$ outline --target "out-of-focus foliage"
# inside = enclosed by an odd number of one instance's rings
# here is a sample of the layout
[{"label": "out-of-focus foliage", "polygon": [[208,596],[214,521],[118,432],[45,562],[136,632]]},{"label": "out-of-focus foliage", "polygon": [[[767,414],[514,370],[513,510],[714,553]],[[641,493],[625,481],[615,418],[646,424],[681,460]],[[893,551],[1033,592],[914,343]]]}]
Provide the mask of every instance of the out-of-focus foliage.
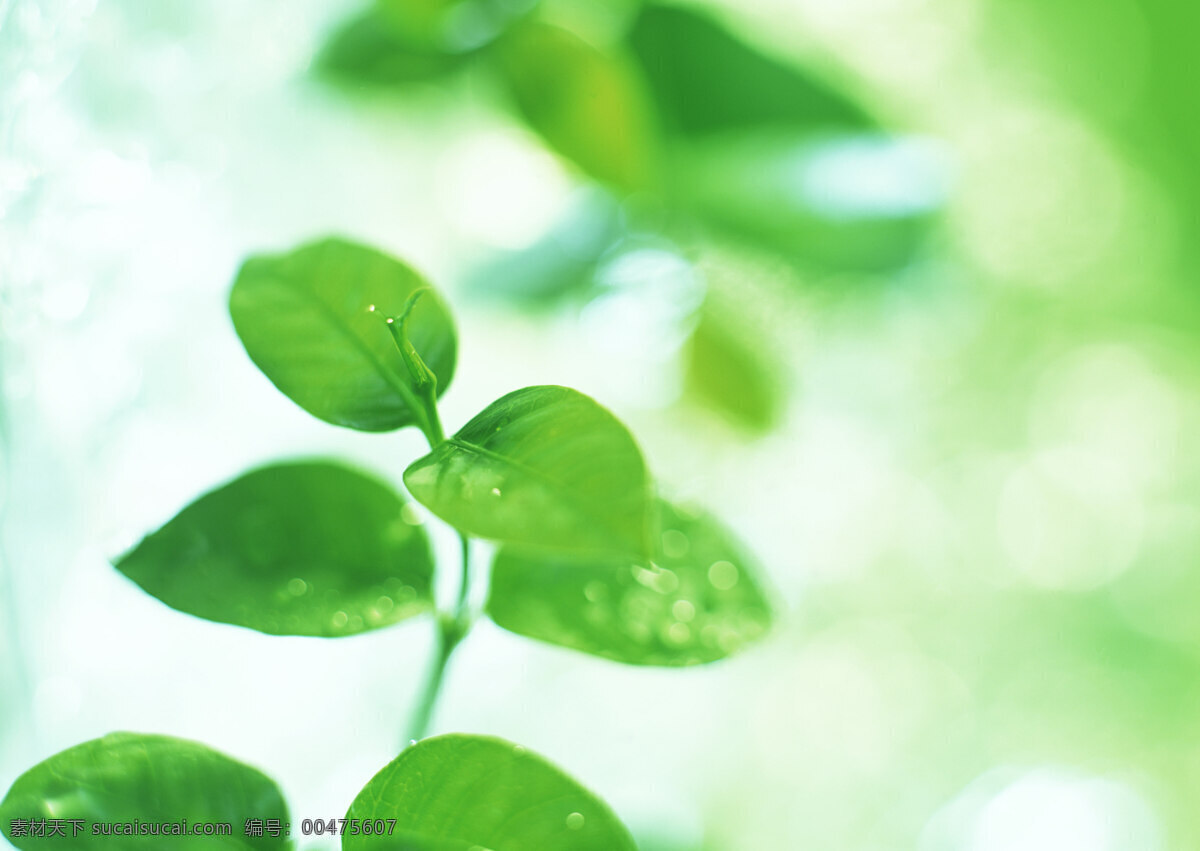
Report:
[{"label": "out-of-focus foliage", "polygon": [[688,393],[714,409],[736,425],[752,433],[764,433],[776,425],[783,409],[782,386],[783,378],[750,331],[725,317],[716,315],[711,307],[704,310],[697,326],[687,345],[685,364],[685,388]]},{"label": "out-of-focus foliage", "polygon": [[516,547],[503,547],[494,560],[487,612],[496,623],[512,632],[629,664],[679,666],[702,664],[723,658],[763,635],[770,623],[770,610],[754,563],[711,517],[660,502],[653,558],[640,562],[604,554],[591,556]]},{"label": "out-of-focus foliage", "polygon": [[877,122],[851,98],[816,78],[753,49],[707,14],[682,7],[647,4],[629,30],[627,40],[640,65],[651,90],[663,126],[675,136],[692,138],[762,127],[798,129],[808,133],[820,131],[859,131],[876,128]]},{"label": "out-of-focus foliage", "polygon": [[349,85],[385,90],[441,79],[464,68],[474,53],[527,13],[522,4],[497,0],[378,0],[361,14],[345,22],[329,39],[318,58],[318,67],[332,78]]},{"label": "out-of-focus foliage", "polygon": [[441,78],[463,67],[469,57],[468,53],[447,51],[414,37],[392,22],[381,8],[372,8],[359,17],[346,22],[327,44],[318,60],[320,68],[332,77],[353,86],[376,87],[384,89]]},{"label": "out-of-focus foliage", "polygon": [[[469,48],[481,61],[474,65],[549,148],[622,199],[637,191],[640,205],[650,198],[659,210],[644,223],[629,218],[617,229],[596,204],[575,207],[537,241],[509,255],[485,259],[469,277],[472,290],[524,303],[590,299],[603,256],[620,250],[621,240],[652,232],[693,241],[712,238],[740,240],[804,268],[826,272],[894,270],[917,258],[945,203],[944,167],[933,150],[892,135],[866,107],[816,73],[784,61],[750,44],[710,13],[680,6],[647,4],[615,19],[625,21],[605,43],[591,43],[594,26],[575,33],[562,23],[590,20],[577,9],[522,7],[519,14],[487,13],[485,2],[396,2],[379,6],[333,38],[325,56],[346,53],[346,60],[326,65],[344,81],[356,78],[402,91],[410,85],[403,72],[390,76],[380,68],[416,65],[442,75],[463,67],[466,54],[445,35],[458,18],[485,21]],[[742,419],[764,425],[772,418],[751,408]],[[359,41],[373,40],[368,49],[346,43],[360,29]],[[691,349],[701,354],[712,349],[711,336]]]},{"label": "out-of-focus foliage", "polygon": [[[778,250],[795,262],[889,268],[908,260],[942,201],[936,174],[914,209],[895,210],[895,199],[861,198],[863,185],[808,187],[808,172],[821,168],[812,161],[839,144],[860,145],[864,134],[877,134],[876,145],[887,144],[879,123],[856,101],[817,77],[759,52],[705,13],[652,3],[641,10],[618,43],[597,47],[564,27],[530,19],[470,13],[493,22],[475,45],[523,120],[553,149],[591,177],[619,191],[652,190],[706,224]],[[464,54],[446,45],[445,20],[454,13],[482,6],[481,2],[448,4],[396,4],[390,13],[380,6],[335,37],[327,51],[326,68],[347,79],[404,88],[408,71],[388,72],[390,67],[448,70],[460,67]],[[576,279],[570,268],[553,267],[567,281]],[[529,291],[546,292],[546,285],[531,284]],[[362,46],[346,42],[352,33]]]},{"label": "out-of-focus foliage", "polygon": [[619,53],[599,51],[563,28],[534,23],[515,29],[498,42],[496,59],[501,75],[525,121],[554,149],[594,178],[624,190],[638,190],[651,181],[657,153],[651,114],[639,79]]},{"label": "out-of-focus foliage", "polygon": [[688,148],[676,157],[671,186],[679,201],[709,222],[784,256],[826,269],[889,271],[911,261],[943,200],[937,170],[922,149],[877,136],[836,137],[771,131],[715,138]]},{"label": "out-of-focus foliage", "polygon": [[556,303],[571,295],[578,295],[593,287],[602,257],[629,236],[629,229],[619,204],[608,192],[596,188],[577,198],[559,222],[547,233],[525,248],[503,253],[476,267],[465,281],[465,287],[472,296],[487,300],[502,300],[521,306],[532,308]]}]

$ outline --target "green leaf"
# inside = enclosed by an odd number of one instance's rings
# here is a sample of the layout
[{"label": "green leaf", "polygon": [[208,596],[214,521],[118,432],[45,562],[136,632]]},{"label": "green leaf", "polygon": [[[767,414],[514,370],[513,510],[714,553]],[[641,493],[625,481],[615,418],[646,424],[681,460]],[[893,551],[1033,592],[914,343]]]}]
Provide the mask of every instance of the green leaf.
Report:
[{"label": "green leaf", "polygon": [[[382,836],[372,836],[365,844],[373,851],[476,851],[481,847],[475,844],[457,840],[436,839],[415,834],[406,831]],[[386,820],[384,823],[386,831]]]},{"label": "green leaf", "polygon": [[479,298],[510,301],[532,308],[550,305],[593,286],[595,274],[605,254],[627,235],[626,213],[613,197],[594,186],[592,191],[577,196],[568,213],[537,241],[523,249],[496,255],[470,273],[464,282],[466,291]]},{"label": "green leaf", "polygon": [[115,563],[117,568],[149,593],[177,610],[214,621],[247,627],[270,634],[340,637],[388,626],[431,607],[432,558],[424,532],[407,521],[404,502],[391,488],[374,478],[335,463],[310,461],[276,464],[249,473],[199,498]]},{"label": "green leaf", "polygon": [[661,528],[654,560],[648,564],[610,556],[587,557],[505,547],[495,556],[487,612],[498,625],[517,634],[629,664],[671,666],[702,664],[724,658],[763,635],[771,624],[770,606],[750,558],[712,518],[700,513],[681,510],[663,502],[661,506]]},{"label": "green leaf", "polygon": [[[241,267],[230,295],[230,310],[236,330],[252,360],[282,392],[311,414],[328,422],[365,431],[390,431],[412,423],[424,427],[424,409],[415,396],[408,376],[384,320],[401,312],[413,292],[430,286],[406,264],[371,248],[338,238],[327,238],[284,254],[251,257]],[[439,394],[449,385],[455,366],[456,340],[451,317],[442,299],[430,291],[415,306],[408,334],[418,353],[437,376]]]},{"label": "green leaf", "polygon": [[762,351],[754,345],[745,332],[730,326],[725,317],[716,317],[710,309],[705,309],[688,345],[685,379],[687,392],[732,423],[756,434],[764,433],[774,426],[782,413],[783,399],[780,383]]},{"label": "green leaf", "polygon": [[[289,821],[287,806],[277,785],[261,772],[198,743],[163,736],[118,732],[64,750],[19,776],[0,805],[0,828],[17,848],[50,851],[77,851],[82,848],[118,851],[167,848],[202,851],[214,848],[265,851],[289,847],[288,837],[246,837],[244,829],[246,819]],[[185,818],[189,829],[204,822],[229,824],[230,834],[222,837],[138,835],[105,836],[93,834],[93,825],[140,822],[144,826],[160,823],[180,824]],[[72,825],[65,824],[66,836],[20,837],[14,830],[13,820],[83,820],[83,832],[74,839]]]},{"label": "green leaf", "polygon": [[928,146],[916,141],[868,135],[846,136],[807,135],[772,131],[715,138],[689,147],[672,161],[672,187],[676,200],[709,223],[756,244],[816,267],[884,272],[910,262],[946,201],[945,177],[940,162]]},{"label": "green leaf", "polygon": [[742,41],[706,14],[676,6],[646,5],[628,35],[629,46],[641,66],[665,128],[685,137],[757,126],[793,126],[809,130],[831,128],[863,130],[876,124],[856,103],[817,78],[767,56]]},{"label": "green leaf", "polygon": [[471,54],[445,50],[417,37],[397,25],[382,8],[376,6],[347,22],[334,32],[322,49],[316,64],[323,74],[338,82],[388,89],[403,88],[410,84],[440,79],[463,67]]},{"label": "green leaf", "polygon": [[494,402],[456,434],[407,468],[403,480],[414,497],[455,528],[477,536],[504,542],[577,551],[617,550],[635,555],[648,553],[649,483],[644,461],[631,435],[615,417],[589,397],[565,387],[537,386],[515,391]]},{"label": "green leaf", "polygon": [[409,845],[396,845],[386,837],[351,835],[344,838],[344,851],[382,851],[390,848],[449,851],[463,845],[503,851],[636,851],[628,831],[602,801],[547,761],[521,747],[496,738],[455,734],[426,739],[407,749],[368,783],[351,805],[346,818],[356,820],[396,819],[396,830],[406,835]]},{"label": "green leaf", "polygon": [[601,51],[566,30],[543,23],[533,23],[515,28],[496,43],[498,68],[522,116],[552,149],[573,162],[589,176],[624,189],[642,188],[651,177],[656,145],[649,105],[639,76],[621,55]]}]

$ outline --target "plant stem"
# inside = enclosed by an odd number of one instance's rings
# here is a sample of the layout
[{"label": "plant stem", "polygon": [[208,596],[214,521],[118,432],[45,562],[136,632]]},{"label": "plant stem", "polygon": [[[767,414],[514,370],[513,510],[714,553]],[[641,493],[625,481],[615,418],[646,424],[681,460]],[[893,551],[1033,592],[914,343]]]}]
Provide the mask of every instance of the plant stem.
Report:
[{"label": "plant stem", "polygon": [[454,651],[467,635],[472,624],[468,606],[470,569],[469,552],[469,538],[460,532],[459,536],[462,546],[462,577],[455,610],[451,613],[439,612],[437,620],[438,627],[435,650],[427,678],[414,712],[409,728],[408,743],[422,738],[428,731],[444,680],[449,661]]},{"label": "plant stem", "polygon": [[458,531],[461,547],[461,570],[460,585],[456,604],[455,617],[462,623],[468,616],[468,611],[470,584],[470,539],[465,533]]},{"label": "plant stem", "polygon": [[448,662],[455,647],[447,640],[446,632],[439,625],[436,649],[428,675],[411,720],[408,737],[409,743],[419,740],[427,733],[443,682]]},{"label": "plant stem", "polygon": [[[425,683],[410,723],[408,742],[423,738],[429,728],[444,681],[448,664],[453,652],[469,632],[473,620],[469,608],[470,576],[470,539],[462,530],[456,530],[461,544],[461,578],[456,602],[452,611],[438,610],[435,651]],[[436,449],[445,439],[437,405],[437,377],[428,367],[413,346],[407,335],[407,323],[413,308],[425,290],[418,290],[410,298],[401,315],[385,320],[411,379],[411,387],[422,407],[420,426],[431,448]]]}]

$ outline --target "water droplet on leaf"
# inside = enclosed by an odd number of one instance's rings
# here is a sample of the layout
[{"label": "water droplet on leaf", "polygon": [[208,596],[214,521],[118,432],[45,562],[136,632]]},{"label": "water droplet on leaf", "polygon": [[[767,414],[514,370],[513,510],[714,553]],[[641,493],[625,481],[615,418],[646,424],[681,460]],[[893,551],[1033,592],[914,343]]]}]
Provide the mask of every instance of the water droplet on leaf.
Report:
[{"label": "water droplet on leaf", "polygon": [[730,590],[738,583],[739,577],[738,569],[730,562],[722,560],[713,563],[708,570],[708,578],[713,587],[719,590]]}]

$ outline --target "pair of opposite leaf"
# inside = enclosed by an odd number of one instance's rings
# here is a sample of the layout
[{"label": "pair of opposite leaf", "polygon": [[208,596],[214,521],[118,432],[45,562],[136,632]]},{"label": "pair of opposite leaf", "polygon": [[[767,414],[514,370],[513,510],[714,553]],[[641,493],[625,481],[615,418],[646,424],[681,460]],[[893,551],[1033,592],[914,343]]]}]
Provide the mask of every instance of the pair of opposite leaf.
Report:
[{"label": "pair of opposite leaf", "polygon": [[[200,744],[167,736],[115,733],[62,751],[19,776],[0,804],[0,831],[21,851],[73,851],[89,847],[104,851],[146,851],[169,848],[175,851],[286,851],[302,838],[304,822],[292,820],[278,784],[259,771]],[[408,748],[365,785],[340,822],[333,814],[305,814],[320,817],[321,834],[339,833],[344,851],[636,851],[628,831],[605,803],[543,758],[501,739],[456,734],[430,738]],[[157,835],[113,834],[108,824],[175,825],[186,819],[189,831],[210,824],[230,825],[227,836]]]},{"label": "pair of opposite leaf", "polygon": [[[372,249],[340,239],[325,239],[282,255],[251,257],[237,275],[229,303],[233,321],[251,359],[280,390],[312,415],[334,424],[377,433],[416,424],[429,436],[433,451],[408,466],[403,481],[416,500],[460,532],[498,543],[485,611],[501,628],[625,663],[679,666],[719,660],[765,632],[770,608],[746,554],[710,517],[657,499],[640,452],[626,428],[594,400],[567,387],[528,387],[500,397],[449,439],[433,428],[396,343],[409,342],[443,393],[453,374],[456,356],[455,328],[443,300],[432,290],[411,301],[428,284],[406,264]],[[368,474],[329,460],[277,463],[254,471],[203,496],[117,561],[120,570],[151,594],[179,611],[272,634],[340,637],[377,629],[433,608],[433,559],[419,513],[388,485]],[[397,341],[384,320],[407,310]]]}]

